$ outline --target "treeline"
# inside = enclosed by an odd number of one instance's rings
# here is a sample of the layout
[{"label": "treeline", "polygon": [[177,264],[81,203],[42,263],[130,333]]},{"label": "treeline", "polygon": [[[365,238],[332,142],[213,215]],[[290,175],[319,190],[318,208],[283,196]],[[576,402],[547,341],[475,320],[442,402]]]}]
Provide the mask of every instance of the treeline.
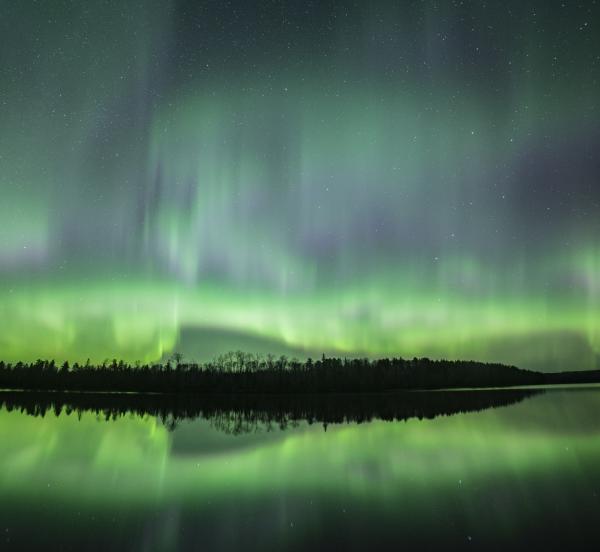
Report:
[{"label": "treeline", "polygon": [[[68,391],[181,393],[294,393],[377,392],[397,390],[518,386],[551,383],[563,383],[558,376],[525,370],[501,364],[445,360],[386,358],[377,360],[328,358],[324,356],[316,361],[309,359],[304,362],[283,356],[276,358],[270,355],[265,357],[239,352],[219,356],[215,360],[201,364],[183,362],[180,354],[165,364],[129,364],[115,360],[98,365],[58,364],[52,361],[39,360],[35,362],[10,364],[0,362],[0,389],[17,389]],[[587,381],[600,381],[600,372],[587,372]]]},{"label": "treeline", "polygon": [[544,374],[545,384],[551,385],[572,384],[579,384],[600,383],[600,370],[594,370],[592,371],[569,371],[553,373],[548,373]]},{"label": "treeline", "polygon": [[376,420],[395,421],[415,418],[426,419],[511,405],[544,392],[540,390],[512,389],[498,390],[397,392],[371,394],[302,394],[298,395],[226,394],[193,395],[189,394],[151,394],[44,392],[0,391],[0,406],[9,411],[15,410],[34,416],[44,417],[48,415],[65,416],[93,413],[100,419],[109,421],[133,414],[140,417],[151,416],[160,419],[168,429],[174,429],[182,420],[206,419],[217,429],[230,434],[238,434],[275,429],[285,430],[302,422],[323,424],[325,430],[329,424],[352,423],[364,423]]}]

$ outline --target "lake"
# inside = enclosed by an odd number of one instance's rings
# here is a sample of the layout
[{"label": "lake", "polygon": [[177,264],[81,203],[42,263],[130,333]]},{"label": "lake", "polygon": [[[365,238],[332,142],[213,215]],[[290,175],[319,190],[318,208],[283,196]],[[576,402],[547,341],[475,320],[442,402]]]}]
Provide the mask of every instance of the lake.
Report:
[{"label": "lake", "polygon": [[387,395],[364,402],[360,397],[319,398],[308,405],[285,406],[285,397],[266,411],[239,405],[211,406],[192,416],[188,407],[138,406],[128,413],[127,398],[52,398],[13,393],[0,394],[0,546],[1,550],[253,550],[480,549],[595,548],[600,545],[600,386],[552,389],[445,392]]}]

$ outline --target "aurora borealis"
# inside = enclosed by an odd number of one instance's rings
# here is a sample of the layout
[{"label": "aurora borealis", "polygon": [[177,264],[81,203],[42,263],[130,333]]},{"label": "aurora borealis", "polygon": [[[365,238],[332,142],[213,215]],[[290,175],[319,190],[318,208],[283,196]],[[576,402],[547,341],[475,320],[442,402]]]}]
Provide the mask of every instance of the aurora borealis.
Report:
[{"label": "aurora borealis", "polygon": [[198,360],[232,348],[303,355],[425,356],[499,361],[548,370],[600,367],[600,43],[598,2],[511,1],[299,2],[211,2],[172,1],[2,2],[0,22],[0,357],[10,361],[46,358],[101,361],[106,358],[148,361],[163,358],[176,350]]}]

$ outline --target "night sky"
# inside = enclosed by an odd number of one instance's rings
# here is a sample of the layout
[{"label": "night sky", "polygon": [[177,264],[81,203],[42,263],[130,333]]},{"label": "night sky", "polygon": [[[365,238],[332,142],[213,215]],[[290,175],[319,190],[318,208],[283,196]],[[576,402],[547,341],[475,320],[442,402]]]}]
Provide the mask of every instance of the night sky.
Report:
[{"label": "night sky", "polygon": [[595,1],[263,1],[21,1],[0,3],[0,357],[10,361],[43,358],[101,361],[110,357],[153,362],[180,350],[187,359],[202,360],[230,349],[317,356],[321,354],[479,359],[549,370],[600,368],[600,3]]}]

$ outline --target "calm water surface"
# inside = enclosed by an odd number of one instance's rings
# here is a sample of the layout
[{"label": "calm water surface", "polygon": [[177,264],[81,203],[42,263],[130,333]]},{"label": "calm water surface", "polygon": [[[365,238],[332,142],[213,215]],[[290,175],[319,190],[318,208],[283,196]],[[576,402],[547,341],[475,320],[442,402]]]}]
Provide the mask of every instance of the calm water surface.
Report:
[{"label": "calm water surface", "polygon": [[333,424],[293,422],[284,431],[275,424],[232,425],[221,418],[182,420],[173,429],[154,416],[128,414],[108,421],[92,412],[33,415],[13,406],[0,410],[0,550],[146,550],[425,549],[538,548],[600,549],[600,387],[548,390],[505,406],[426,419]]}]

